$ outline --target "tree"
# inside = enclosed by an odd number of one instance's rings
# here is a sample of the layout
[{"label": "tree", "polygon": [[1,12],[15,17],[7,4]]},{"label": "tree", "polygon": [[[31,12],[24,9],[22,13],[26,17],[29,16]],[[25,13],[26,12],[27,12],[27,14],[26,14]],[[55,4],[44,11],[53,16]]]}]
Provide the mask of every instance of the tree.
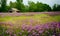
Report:
[{"label": "tree", "polygon": [[56,4],[54,4],[53,9],[53,11],[60,11],[60,5]]},{"label": "tree", "polygon": [[44,11],[51,11],[51,7],[49,5],[38,2],[37,2],[36,6],[37,4],[37,10],[35,10],[40,12],[41,10],[41,12]]},{"label": "tree", "polygon": [[29,11],[32,12],[36,10],[36,8],[37,8],[35,3],[30,1],[28,2],[29,6]]},{"label": "tree", "polygon": [[57,11],[60,11],[60,5],[57,5]]},{"label": "tree", "polygon": [[1,6],[1,0],[0,1],[0,8]]},{"label": "tree", "polygon": [[47,11],[51,11],[51,7],[49,5],[41,3],[41,2],[34,3],[34,2],[29,1],[29,11],[32,12],[38,12]]},{"label": "tree", "polygon": [[10,7],[12,8],[16,8],[16,2],[14,2],[10,1]]},{"label": "tree", "polygon": [[0,1],[0,12],[1,10],[1,0]]},{"label": "tree", "polygon": [[29,11],[29,7],[26,5],[22,4],[21,9],[22,12],[28,12]]},{"label": "tree", "polygon": [[44,6],[44,10],[47,11],[52,11],[51,7],[49,5],[45,4],[43,4]]},{"label": "tree", "polygon": [[53,9],[53,11],[56,11],[57,7],[56,4],[54,4]]},{"label": "tree", "polygon": [[36,4],[37,8],[36,11],[40,12],[44,11],[44,8],[42,3],[38,2]]},{"label": "tree", "polygon": [[6,8],[7,0],[1,0],[1,10],[0,11],[6,12],[4,11],[8,10]]},{"label": "tree", "polygon": [[29,12],[29,6],[26,5],[24,11],[25,12]]},{"label": "tree", "polygon": [[21,11],[22,7],[22,4],[23,0],[16,0],[16,8]]}]

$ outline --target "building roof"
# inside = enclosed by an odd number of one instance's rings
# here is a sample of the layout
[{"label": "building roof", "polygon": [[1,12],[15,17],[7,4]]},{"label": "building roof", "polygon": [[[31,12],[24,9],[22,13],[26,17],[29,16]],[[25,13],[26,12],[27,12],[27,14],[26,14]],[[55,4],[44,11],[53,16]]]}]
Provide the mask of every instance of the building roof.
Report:
[{"label": "building roof", "polygon": [[8,11],[19,11],[19,10],[15,8],[12,8]]}]

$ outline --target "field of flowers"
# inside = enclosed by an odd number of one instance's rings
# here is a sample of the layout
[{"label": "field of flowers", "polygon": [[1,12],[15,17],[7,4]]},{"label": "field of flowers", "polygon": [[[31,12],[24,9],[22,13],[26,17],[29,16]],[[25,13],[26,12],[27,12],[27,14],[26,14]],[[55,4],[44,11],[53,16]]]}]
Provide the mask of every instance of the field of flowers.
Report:
[{"label": "field of flowers", "polygon": [[12,17],[14,16],[8,16],[8,15],[4,17],[5,16],[1,17],[0,18],[0,36],[60,36],[60,15],[51,16],[47,14],[34,14],[36,15],[25,16],[27,15],[23,16],[25,15],[17,16]]}]

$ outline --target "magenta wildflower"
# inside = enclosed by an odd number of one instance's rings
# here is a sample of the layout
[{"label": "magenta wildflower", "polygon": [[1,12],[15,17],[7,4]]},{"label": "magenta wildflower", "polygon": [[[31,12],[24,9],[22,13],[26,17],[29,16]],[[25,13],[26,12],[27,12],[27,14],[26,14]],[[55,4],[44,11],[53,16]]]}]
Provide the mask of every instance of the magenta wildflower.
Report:
[{"label": "magenta wildflower", "polygon": [[51,35],[54,36],[56,35]]},{"label": "magenta wildflower", "polygon": [[43,33],[43,30],[40,30],[39,33]]}]

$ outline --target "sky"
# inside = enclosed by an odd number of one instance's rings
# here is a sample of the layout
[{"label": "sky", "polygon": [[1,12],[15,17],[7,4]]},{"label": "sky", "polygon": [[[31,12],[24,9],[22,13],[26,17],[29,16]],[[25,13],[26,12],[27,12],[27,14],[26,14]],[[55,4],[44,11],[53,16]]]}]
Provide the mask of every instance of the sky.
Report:
[{"label": "sky", "polygon": [[[52,7],[54,4],[60,4],[60,0],[23,0],[23,3],[26,5],[28,5],[28,1],[32,1],[36,3],[37,1],[48,4],[49,5]],[[8,0],[7,3],[8,5],[10,1],[15,2],[17,0]]]}]

